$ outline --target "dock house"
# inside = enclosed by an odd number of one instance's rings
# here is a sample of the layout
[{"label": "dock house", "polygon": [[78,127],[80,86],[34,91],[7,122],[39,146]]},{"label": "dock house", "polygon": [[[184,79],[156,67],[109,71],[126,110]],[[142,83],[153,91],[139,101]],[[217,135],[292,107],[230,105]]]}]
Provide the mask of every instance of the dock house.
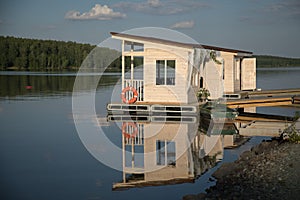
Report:
[{"label": "dock house", "polygon": [[[252,57],[252,52],[240,50],[197,44],[185,43],[147,36],[134,35],[121,33],[111,32],[112,38],[117,39],[122,41],[122,104],[137,104],[152,105],[156,104],[175,105],[190,105],[197,102],[196,94],[200,89],[204,89],[208,90],[210,94],[209,99],[215,100],[224,97],[239,98],[242,91],[256,90],[256,59]],[[115,108],[109,104],[108,109]]]}]

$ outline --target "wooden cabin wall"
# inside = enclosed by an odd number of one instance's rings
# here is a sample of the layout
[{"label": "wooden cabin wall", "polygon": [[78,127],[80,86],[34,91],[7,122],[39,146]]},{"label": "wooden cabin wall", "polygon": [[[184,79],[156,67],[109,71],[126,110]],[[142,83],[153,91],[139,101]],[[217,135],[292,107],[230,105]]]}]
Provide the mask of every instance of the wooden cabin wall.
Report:
[{"label": "wooden cabin wall", "polygon": [[[171,48],[167,50],[162,48],[158,48],[157,45],[145,44],[144,47],[144,101],[149,102],[176,102],[187,103],[188,101],[187,94],[188,66],[188,51],[179,49]],[[156,60],[176,60],[176,65],[175,69],[176,73],[175,78],[175,85],[156,85]]]}]

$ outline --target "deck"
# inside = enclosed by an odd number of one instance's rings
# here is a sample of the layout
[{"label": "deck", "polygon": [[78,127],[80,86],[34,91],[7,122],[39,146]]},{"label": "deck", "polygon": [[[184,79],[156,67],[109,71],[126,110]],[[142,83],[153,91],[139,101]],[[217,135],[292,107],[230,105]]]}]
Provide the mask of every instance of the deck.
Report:
[{"label": "deck", "polygon": [[226,103],[229,108],[238,108],[257,107],[278,106],[289,106],[300,105],[300,89],[277,89],[279,90],[275,90],[253,91],[246,91],[240,92],[239,96],[241,97],[240,99],[236,99],[228,100]]}]

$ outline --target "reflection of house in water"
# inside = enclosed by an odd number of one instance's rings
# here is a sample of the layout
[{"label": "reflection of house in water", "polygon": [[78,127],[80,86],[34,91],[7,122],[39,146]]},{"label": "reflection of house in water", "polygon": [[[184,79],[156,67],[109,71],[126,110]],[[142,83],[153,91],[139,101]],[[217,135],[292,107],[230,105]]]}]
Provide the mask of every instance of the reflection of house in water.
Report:
[{"label": "reflection of house in water", "polygon": [[217,162],[223,158],[223,147],[234,145],[233,135],[222,136],[216,135],[206,135],[198,131],[198,121],[196,124],[193,120],[190,122],[168,122],[164,123],[154,122],[138,122],[122,121],[122,138],[123,160],[123,181],[118,183],[113,184],[113,189],[161,185],[182,183],[189,182],[193,182],[196,178],[209,169],[215,166]]}]

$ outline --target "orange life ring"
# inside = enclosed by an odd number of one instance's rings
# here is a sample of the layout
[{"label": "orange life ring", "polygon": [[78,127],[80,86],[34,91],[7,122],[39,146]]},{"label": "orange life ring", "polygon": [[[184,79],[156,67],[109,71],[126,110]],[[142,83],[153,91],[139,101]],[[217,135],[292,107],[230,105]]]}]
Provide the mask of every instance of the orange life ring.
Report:
[{"label": "orange life ring", "polygon": [[[131,104],[136,102],[137,100],[138,94],[137,90],[133,87],[127,87],[123,89],[121,95],[122,100],[124,103]],[[133,93],[133,97],[132,98],[128,100],[127,98],[126,100],[126,93],[131,91]]]},{"label": "orange life ring", "polygon": [[[135,123],[131,122],[124,122],[122,126],[122,134],[127,138],[134,138],[138,133],[138,129]],[[131,134],[126,131],[127,127],[132,127],[133,132]]]}]

